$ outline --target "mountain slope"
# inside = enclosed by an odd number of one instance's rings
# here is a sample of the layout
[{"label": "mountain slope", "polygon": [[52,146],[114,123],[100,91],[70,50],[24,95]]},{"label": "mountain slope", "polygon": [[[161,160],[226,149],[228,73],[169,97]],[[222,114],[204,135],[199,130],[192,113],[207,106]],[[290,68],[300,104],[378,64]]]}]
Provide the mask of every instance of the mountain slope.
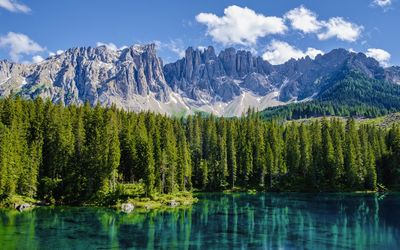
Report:
[{"label": "mountain slope", "polygon": [[[112,50],[104,46],[94,48],[88,47],[70,49],[59,55],[53,56],[40,63],[27,65],[13,63],[6,61],[0,61],[0,96],[16,94],[29,99],[40,97],[49,98],[54,102],[62,102],[66,104],[81,104],[85,102],[107,106],[114,104],[118,107],[134,111],[147,110],[176,115],[190,114],[198,111],[213,113],[217,115],[230,116],[241,115],[250,107],[260,110],[268,109],[265,114],[284,109],[271,107],[290,104],[287,108],[292,109],[300,102],[313,101],[304,105],[328,103],[338,109],[338,105],[364,105],[366,101],[370,107],[388,110],[397,109],[396,87],[400,80],[400,67],[382,68],[377,61],[360,53],[353,53],[343,49],[336,49],[324,55],[319,55],[313,60],[308,57],[297,60],[293,59],[281,65],[272,65],[260,57],[253,56],[250,52],[228,48],[217,54],[212,46],[201,50],[189,47],[183,58],[175,62],[164,65],[157,55],[155,44],[135,45],[122,50]],[[358,84],[349,86],[340,84],[353,71],[363,78]],[[348,98],[343,102],[334,103],[350,90],[352,94],[351,103]],[[395,94],[390,96],[374,81],[385,83],[384,88],[393,90]],[[363,88],[363,84],[367,84],[369,96],[358,89]],[[367,102],[368,97],[372,97],[376,100]],[[369,82],[375,82],[369,87]]]},{"label": "mountain slope", "polygon": [[82,104],[87,101],[93,105],[98,104],[108,106],[114,103],[119,107],[134,111],[147,110],[153,110],[159,112],[169,112],[186,108],[184,104],[171,101],[172,93],[164,78],[162,61],[156,55],[155,44],[141,46],[135,45],[123,50],[117,51],[109,49],[104,46],[93,48],[80,48],[70,49],[59,55],[53,56],[38,64],[24,65],[12,63],[5,61],[0,62],[0,94],[5,97],[12,92],[26,98],[35,98],[39,96],[50,99],[54,102],[62,102],[66,104]]},{"label": "mountain slope", "polygon": [[295,103],[284,106],[269,108],[260,113],[265,117],[270,118],[274,118],[278,117],[286,119],[295,119],[322,116],[349,116],[372,117],[383,115],[400,110],[400,85],[395,84],[382,80],[377,80],[366,76],[357,71],[351,71],[349,72],[344,72],[330,80],[330,84],[325,88],[316,96],[314,100],[307,102]]}]

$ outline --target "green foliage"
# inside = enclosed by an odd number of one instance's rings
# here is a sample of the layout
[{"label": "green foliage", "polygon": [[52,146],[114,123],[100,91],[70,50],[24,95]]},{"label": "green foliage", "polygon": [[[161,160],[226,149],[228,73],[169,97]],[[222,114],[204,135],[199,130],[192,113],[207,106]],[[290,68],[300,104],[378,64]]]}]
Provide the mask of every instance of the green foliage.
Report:
[{"label": "green foliage", "polygon": [[345,123],[338,119],[324,119],[301,123],[297,122],[281,123],[275,120],[267,121],[250,109],[246,117],[229,119],[198,115],[180,119],[151,113],[132,113],[114,108],[91,107],[87,105],[65,107],[40,100],[30,101],[8,98],[0,101],[0,195],[3,200],[15,196],[21,196],[45,200],[56,203],[69,204],[79,204],[100,201],[107,204],[129,199],[143,199],[189,191],[193,189],[214,191],[240,188],[273,191],[331,191],[376,190],[384,186],[397,188],[400,180],[400,126],[396,123],[386,129],[366,123],[358,124],[352,118]]},{"label": "green foliage", "polygon": [[115,191],[116,196],[122,199],[134,198],[138,198],[144,196],[146,192],[146,188],[143,182],[139,182],[137,183],[129,183],[131,184],[126,183],[122,184],[118,184]]}]

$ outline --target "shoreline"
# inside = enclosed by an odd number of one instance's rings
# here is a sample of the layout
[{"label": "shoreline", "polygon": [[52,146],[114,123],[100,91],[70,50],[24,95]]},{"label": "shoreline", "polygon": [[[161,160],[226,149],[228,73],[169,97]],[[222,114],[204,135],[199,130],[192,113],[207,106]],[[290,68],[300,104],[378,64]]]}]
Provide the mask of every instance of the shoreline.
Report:
[{"label": "shoreline", "polygon": [[118,199],[116,202],[108,203],[103,200],[93,202],[83,203],[69,204],[57,203],[53,204],[45,201],[37,200],[33,198],[22,196],[16,196],[8,197],[0,201],[0,209],[5,209],[16,210],[22,212],[38,207],[97,207],[108,208],[127,213],[139,211],[147,211],[168,209],[189,207],[198,202],[198,198],[192,194],[194,193],[184,192],[173,194],[161,194],[153,195],[153,197],[141,197],[122,199]]},{"label": "shoreline", "polygon": [[[399,193],[399,190],[377,191],[354,191],[346,192],[348,191],[336,192],[296,192],[292,191],[272,192],[268,192],[253,190],[229,190],[213,192],[207,191],[208,192],[198,191],[191,193],[165,194],[156,196],[152,198],[147,197],[135,198],[130,198],[126,200],[120,200],[113,204],[105,204],[100,202],[75,204],[53,204],[27,197],[20,196],[8,198],[12,201],[15,200],[13,204],[4,200],[0,200],[0,209],[12,210],[16,210],[20,212],[27,211],[40,207],[88,207],[109,208],[121,212],[129,214],[135,212],[146,212],[162,210],[188,208],[189,208],[200,200],[197,196],[204,194],[243,194],[254,195],[263,193],[266,194],[294,194],[321,195],[325,194],[332,195],[369,195],[376,194],[381,196],[385,196],[388,194],[392,194]],[[24,208],[20,209],[21,205]]]}]

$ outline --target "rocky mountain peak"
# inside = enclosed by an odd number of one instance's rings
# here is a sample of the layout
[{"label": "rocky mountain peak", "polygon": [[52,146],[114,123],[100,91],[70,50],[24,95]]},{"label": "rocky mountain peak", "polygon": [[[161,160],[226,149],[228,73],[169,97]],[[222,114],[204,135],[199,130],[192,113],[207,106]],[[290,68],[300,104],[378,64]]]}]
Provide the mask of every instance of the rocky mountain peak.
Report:
[{"label": "rocky mountain peak", "polygon": [[357,71],[371,78],[384,80],[395,83],[400,83],[400,67],[382,68],[376,60],[368,57],[362,53],[354,53],[344,49],[336,49],[323,55],[319,55],[314,59],[306,57],[297,60],[292,59],[281,65],[273,65],[248,51],[228,47],[217,53],[211,45],[206,48],[187,47],[184,58],[165,65],[157,55],[155,43],[146,45],[134,45],[116,50],[105,46],[71,48],[60,54],[52,56],[40,63],[27,65],[9,62],[5,60],[0,61],[0,95],[4,96],[15,93],[26,98],[34,98],[38,96],[67,104],[81,104],[88,101],[92,104],[110,105],[113,103],[120,107],[130,110],[151,110],[164,113],[188,113],[198,110],[224,115],[239,115],[249,107],[255,107],[261,110],[270,106],[311,99],[332,83],[332,77],[351,71]]},{"label": "rocky mountain peak", "polygon": [[40,96],[51,99],[55,102],[62,101],[67,104],[74,103],[80,104],[88,101],[93,105],[97,103],[108,105],[115,103],[119,106],[124,107],[131,106],[131,109],[140,109],[132,97],[138,95],[146,98],[151,94],[156,100],[164,102],[168,101],[170,90],[164,78],[162,61],[157,56],[154,43],[148,45],[136,45],[120,50],[114,50],[104,46],[71,48],[58,55],[52,56],[39,64],[25,65],[17,64],[20,70],[11,70],[12,67],[1,66],[0,80],[8,83],[0,85],[0,94],[5,95],[9,94],[11,89],[16,89],[20,95],[29,98]]}]

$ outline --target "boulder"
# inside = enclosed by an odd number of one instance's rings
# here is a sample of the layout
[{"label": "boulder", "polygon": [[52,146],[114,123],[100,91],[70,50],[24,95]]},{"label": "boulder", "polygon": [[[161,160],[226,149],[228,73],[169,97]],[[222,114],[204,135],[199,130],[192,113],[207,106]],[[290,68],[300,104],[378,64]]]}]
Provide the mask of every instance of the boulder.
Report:
[{"label": "boulder", "polygon": [[121,211],[125,213],[131,213],[134,209],[134,205],[130,203],[125,203],[121,205]]},{"label": "boulder", "polygon": [[31,207],[31,205],[27,203],[22,203],[24,204],[19,204],[15,205],[15,208],[20,212],[21,212]]},{"label": "boulder", "polygon": [[179,205],[179,202],[175,201],[176,200],[172,200],[167,204],[171,207],[175,207]]}]

